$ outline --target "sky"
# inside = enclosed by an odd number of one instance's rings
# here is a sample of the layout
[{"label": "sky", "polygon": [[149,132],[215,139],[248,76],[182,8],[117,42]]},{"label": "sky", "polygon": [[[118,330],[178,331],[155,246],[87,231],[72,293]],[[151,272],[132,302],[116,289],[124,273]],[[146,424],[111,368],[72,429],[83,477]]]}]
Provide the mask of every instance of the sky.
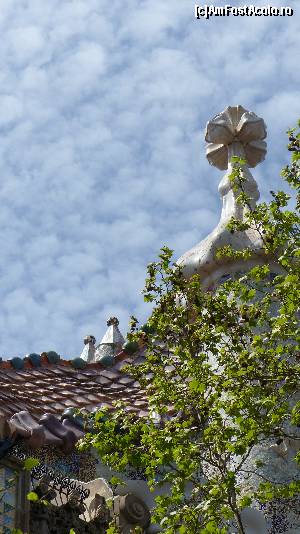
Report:
[{"label": "sky", "polygon": [[[206,236],[218,222],[221,207],[217,187],[223,172],[209,165],[205,157],[204,133],[206,122],[229,105],[240,104],[264,118],[268,129],[268,151],[266,161],[253,170],[263,200],[269,199],[269,189],[283,188],[279,172],[288,159],[286,131],[300,116],[300,70],[298,65],[300,46],[300,6],[297,0],[270,0],[272,6],[286,5],[295,8],[293,17],[220,17],[198,20],[194,18],[194,3],[188,0],[96,0],[1,0],[0,19],[1,37],[0,60],[0,355],[5,359],[30,353],[54,350],[66,358],[74,358],[82,352],[84,335],[93,334],[99,342],[106,330],[106,320],[112,315],[119,317],[122,332],[126,334],[129,318],[133,314],[143,323],[151,310],[141,295],[148,263],[155,260],[163,244],[173,248],[175,259]],[[255,5],[267,4],[256,0]],[[225,5],[221,0],[214,5]]]}]

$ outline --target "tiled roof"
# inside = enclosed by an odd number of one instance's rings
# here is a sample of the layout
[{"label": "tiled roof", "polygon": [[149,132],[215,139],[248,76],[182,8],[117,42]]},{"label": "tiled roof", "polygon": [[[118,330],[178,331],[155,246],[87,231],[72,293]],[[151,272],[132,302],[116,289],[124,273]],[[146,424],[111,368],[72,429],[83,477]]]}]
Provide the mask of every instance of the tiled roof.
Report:
[{"label": "tiled roof", "polygon": [[[37,365],[26,359],[23,369],[15,369],[10,361],[0,362],[0,419],[2,430],[2,437],[12,437],[20,436],[31,441],[30,445],[34,447],[49,443],[67,447],[74,443],[82,434],[74,421],[67,419],[60,421],[63,412],[69,408],[79,409],[89,412],[98,407],[106,407],[113,410],[113,401],[122,400],[128,404],[128,410],[139,416],[147,415],[147,402],[145,393],[135,380],[120,370],[123,366],[134,361],[140,361],[141,353],[136,354],[134,359],[123,351],[118,354],[113,367],[106,368],[100,363],[85,364],[84,368],[78,370],[72,361],[60,359],[57,363],[50,363],[45,352],[43,353]],[[68,437],[64,436],[67,430]]]}]

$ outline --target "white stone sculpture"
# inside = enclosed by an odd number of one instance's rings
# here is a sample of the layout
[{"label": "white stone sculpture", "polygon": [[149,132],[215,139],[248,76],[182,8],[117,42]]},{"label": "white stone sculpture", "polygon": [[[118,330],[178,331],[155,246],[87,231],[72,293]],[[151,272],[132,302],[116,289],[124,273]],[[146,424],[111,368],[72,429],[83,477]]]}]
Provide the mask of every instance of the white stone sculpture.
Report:
[{"label": "white stone sculpture", "polygon": [[238,106],[226,108],[223,112],[217,115],[207,123],[206,130],[205,139],[208,143],[206,150],[207,159],[213,165],[222,170],[226,170],[230,161],[231,155],[241,155],[239,154],[233,154],[235,147],[247,161],[248,167],[254,167],[265,158],[266,150],[266,142],[262,140],[267,136],[266,127],[264,121],[255,114],[238,105]]},{"label": "white stone sculpture", "polygon": [[182,256],[177,262],[183,267],[184,276],[189,277],[196,273],[201,275],[203,287],[208,288],[226,274],[230,275],[244,267],[237,262],[232,262],[228,259],[216,259],[216,251],[228,244],[238,251],[249,247],[253,252],[253,261],[249,260],[247,268],[262,261],[259,257],[263,254],[261,237],[256,230],[250,229],[243,232],[230,233],[226,226],[232,217],[242,220],[247,209],[237,202],[238,192],[234,191],[230,177],[233,169],[231,159],[234,155],[247,161],[242,168],[244,181],[243,189],[250,198],[250,207],[254,207],[259,197],[257,185],[249,169],[255,166],[264,159],[266,152],[266,144],[263,140],[266,136],[266,127],[264,121],[252,112],[250,112],[239,105],[227,108],[207,123],[205,138],[208,143],[206,153],[209,163],[222,170],[229,169],[220,182],[219,189],[223,204],[220,221],[211,234]]},{"label": "white stone sculpture", "polygon": [[120,321],[115,317],[111,317],[107,322],[108,328],[101,341],[96,348],[95,357],[95,361],[103,363],[105,365],[113,365],[115,356],[119,353],[125,341],[123,336],[120,331],[118,326]]},{"label": "white stone sculpture", "polygon": [[115,317],[108,318],[107,324],[108,328],[101,341],[96,346],[96,338],[92,335],[87,335],[84,339],[84,347],[80,357],[88,363],[100,362],[105,366],[113,366],[115,357],[121,350],[125,340],[119,329],[119,320]]},{"label": "white stone sculpture", "polygon": [[99,508],[105,504],[105,502],[113,499],[113,492],[106,480],[102,478],[98,478],[88,482],[79,482],[84,489],[88,489],[90,492],[89,496],[85,499],[84,503],[85,507],[85,511],[80,518],[88,522],[92,520],[97,516],[99,512]]},{"label": "white stone sculpture", "polygon": [[94,362],[95,358],[95,346],[96,340],[94,336],[92,335],[86,335],[84,339],[84,347],[80,357],[85,361],[88,363]]}]

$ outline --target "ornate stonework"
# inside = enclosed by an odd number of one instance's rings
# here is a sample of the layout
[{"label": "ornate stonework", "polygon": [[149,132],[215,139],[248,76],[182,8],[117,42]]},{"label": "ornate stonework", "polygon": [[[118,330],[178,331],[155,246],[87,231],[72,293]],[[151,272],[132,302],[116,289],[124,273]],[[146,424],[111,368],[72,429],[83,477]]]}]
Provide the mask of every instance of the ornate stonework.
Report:
[{"label": "ornate stonework", "polygon": [[116,317],[112,317],[108,319],[107,324],[108,328],[101,341],[96,348],[95,357],[95,361],[103,363],[105,365],[113,365],[114,359],[117,354],[121,349],[125,341],[123,336],[120,331],[118,326],[119,322]]},{"label": "ornate stonework", "polygon": [[94,336],[92,335],[86,335],[84,339],[84,348],[81,354],[81,358],[85,361],[89,363],[93,362],[95,359],[95,346],[96,340]]},{"label": "ornate stonework", "polygon": [[113,365],[117,354],[121,350],[125,340],[119,329],[119,321],[117,317],[110,317],[107,321],[107,330],[100,343],[96,346],[96,338],[92,335],[87,335],[84,339],[84,347],[82,352],[80,358],[88,363],[100,362],[104,365],[109,367]]},{"label": "ornate stonework", "polygon": [[236,250],[242,250],[247,248],[253,251],[253,261],[247,262],[247,268],[262,261],[263,254],[261,237],[256,230],[250,229],[243,232],[230,233],[226,226],[232,217],[243,221],[246,209],[237,202],[238,192],[234,191],[230,178],[233,168],[231,159],[234,155],[247,161],[242,168],[244,181],[242,187],[250,198],[250,204],[253,208],[259,198],[258,186],[249,169],[255,166],[264,159],[266,152],[266,144],[263,140],[266,136],[266,127],[264,121],[252,112],[247,111],[241,105],[227,108],[207,123],[205,138],[208,143],[206,153],[209,163],[222,170],[229,169],[219,184],[219,192],[222,198],[222,210],[220,220],[216,228],[203,240],[181,257],[178,262],[183,268],[184,275],[189,277],[197,273],[201,275],[203,287],[208,288],[226,274],[230,275],[235,272],[245,268],[245,264],[227,259],[216,259],[216,252],[221,248],[227,245],[231,246]]},{"label": "ornate stonework", "polygon": [[243,156],[246,158],[248,167],[254,167],[265,158],[266,150],[266,144],[264,140],[267,134],[265,122],[255,114],[238,105],[234,107],[229,107],[208,122],[206,128],[205,140],[208,142],[206,153],[209,163],[221,170],[226,170],[228,167],[228,161],[230,158],[230,150],[233,145],[238,143],[243,150]]}]

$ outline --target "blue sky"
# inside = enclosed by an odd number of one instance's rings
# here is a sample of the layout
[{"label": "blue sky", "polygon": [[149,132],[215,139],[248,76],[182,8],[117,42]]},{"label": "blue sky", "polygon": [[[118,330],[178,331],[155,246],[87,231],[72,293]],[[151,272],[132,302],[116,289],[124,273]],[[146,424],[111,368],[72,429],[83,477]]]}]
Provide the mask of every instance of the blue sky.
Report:
[{"label": "blue sky", "polygon": [[[278,174],[286,159],[286,129],[296,123],[300,109],[299,29],[300,7],[296,0],[287,0],[295,10],[294,17],[276,18],[235,17],[194,20],[194,3],[189,0],[50,0],[1,0],[0,18],[1,36],[0,59],[0,237],[1,244],[0,279],[0,355],[6,358],[54,349],[66,358],[80,355],[84,335],[92,333],[99,341],[105,331],[107,317],[117,315],[125,333],[131,313],[143,320],[149,311],[141,295],[147,263],[155,259],[162,244],[174,248],[176,258],[204,237],[217,222],[220,212],[220,200],[216,189],[223,173],[208,165],[205,156],[203,132],[207,121],[227,106],[241,104],[264,118],[268,128],[268,152],[266,161],[254,170],[263,199],[268,198],[268,191],[282,185]],[[282,3],[272,0],[273,7]]]}]

